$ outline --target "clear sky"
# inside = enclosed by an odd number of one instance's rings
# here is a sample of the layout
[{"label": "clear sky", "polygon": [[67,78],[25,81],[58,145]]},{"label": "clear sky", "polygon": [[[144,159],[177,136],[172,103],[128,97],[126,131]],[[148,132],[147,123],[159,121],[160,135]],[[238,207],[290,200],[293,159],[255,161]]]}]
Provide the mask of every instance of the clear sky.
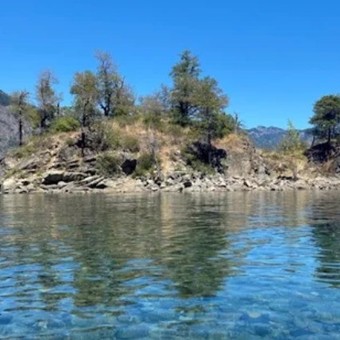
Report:
[{"label": "clear sky", "polygon": [[340,93],[340,0],[334,0],[189,0],[127,0],[123,1],[109,0],[9,0],[0,2],[0,88],[7,92],[19,89],[26,89],[33,92],[37,76],[42,70],[51,69],[59,80],[58,91],[63,92],[66,105],[72,100],[68,93],[74,72],[96,68],[95,50],[104,50],[110,53],[124,76],[137,95],[144,95],[156,91],[161,83],[170,84],[169,72],[182,50],[189,49],[199,57],[204,74],[215,77],[230,99],[229,113],[237,112],[247,127],[260,125],[286,127],[288,118],[299,128],[307,127],[314,103],[322,95]]}]

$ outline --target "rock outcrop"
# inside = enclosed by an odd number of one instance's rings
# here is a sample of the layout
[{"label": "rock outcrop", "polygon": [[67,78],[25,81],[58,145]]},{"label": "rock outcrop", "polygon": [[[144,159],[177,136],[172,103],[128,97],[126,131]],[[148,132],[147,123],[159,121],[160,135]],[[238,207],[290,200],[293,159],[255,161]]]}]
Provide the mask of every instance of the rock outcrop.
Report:
[{"label": "rock outcrop", "polygon": [[[240,139],[231,146],[225,145],[221,142],[215,146],[210,146],[203,143],[193,143],[184,153],[174,147],[166,151],[160,150],[162,157],[162,162],[158,163],[146,174],[137,176],[136,171],[138,164],[138,153],[134,153],[118,150],[115,156],[114,172],[103,173],[98,165],[101,155],[90,149],[86,150],[85,156],[82,155],[81,149],[77,146],[78,134],[48,137],[33,154],[22,155],[24,150],[19,154],[13,153],[4,158],[0,163],[4,175],[1,181],[1,192],[5,194],[10,193],[25,193],[36,192],[55,193],[100,192],[126,192],[157,191],[172,192],[239,191],[268,190],[272,191],[316,189],[321,190],[340,189],[340,176],[335,175],[327,177],[321,176],[319,171],[309,166],[307,172],[304,167],[297,164],[291,164],[283,160],[270,160],[257,151],[247,139]],[[201,163],[212,165],[209,172],[192,166],[188,153]],[[332,164],[336,173],[340,163],[339,157],[332,157]]]}]

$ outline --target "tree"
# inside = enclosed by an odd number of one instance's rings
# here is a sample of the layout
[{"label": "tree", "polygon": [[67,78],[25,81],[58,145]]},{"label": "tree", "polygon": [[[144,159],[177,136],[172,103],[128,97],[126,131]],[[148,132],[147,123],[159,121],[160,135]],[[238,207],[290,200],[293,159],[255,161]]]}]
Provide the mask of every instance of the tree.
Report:
[{"label": "tree", "polygon": [[320,138],[326,138],[329,145],[332,138],[336,137],[339,133],[338,131],[340,123],[340,95],[328,95],[323,97],[315,103],[313,111],[314,111],[314,115],[311,117],[310,122],[314,126],[314,130]]},{"label": "tree", "polygon": [[85,128],[89,126],[92,122],[96,113],[96,106],[98,98],[98,93],[96,85],[97,80],[95,75],[91,71],[77,72],[74,77],[74,82],[71,88],[71,92],[75,97],[75,105],[76,111],[79,113],[82,130],[81,142],[82,150],[83,154],[86,142]]},{"label": "tree", "polygon": [[239,132],[242,131],[243,127],[244,127],[243,123],[240,119],[239,114],[236,112],[235,112],[232,118],[233,120],[233,129],[235,134],[241,133]]},{"label": "tree", "polygon": [[190,51],[186,50],[180,55],[180,60],[172,69],[170,75],[173,81],[173,87],[170,94],[171,98],[171,104],[175,122],[184,126],[190,123],[191,117],[195,114],[197,109],[194,103],[193,98],[198,85],[199,76],[201,71],[198,58],[192,55]]},{"label": "tree", "polygon": [[40,127],[43,131],[53,119],[57,111],[57,107],[59,102],[59,99],[54,90],[53,87],[57,82],[57,80],[51,71],[48,70],[41,73],[38,79],[36,87],[36,98],[38,102],[38,109],[40,117]]},{"label": "tree", "polygon": [[134,105],[134,98],[131,89],[125,84],[125,80],[123,78],[118,72],[109,54],[105,52],[98,52],[96,56],[97,60],[98,60],[97,77],[96,85],[98,90],[98,103],[105,117],[128,113],[129,109]]},{"label": "tree", "polygon": [[145,96],[140,98],[139,110],[143,116],[144,121],[148,123],[155,124],[157,125],[160,122],[161,118],[164,118],[168,116],[170,110],[168,89],[166,86],[162,86],[160,91],[158,91],[153,94]]},{"label": "tree", "polygon": [[282,140],[279,145],[279,150],[280,150],[286,153],[289,153],[302,150],[306,147],[305,146],[300,137],[300,135],[298,131],[290,120],[288,122],[287,132],[285,136]]},{"label": "tree", "polygon": [[201,130],[203,136],[208,144],[210,145],[213,138],[222,137],[221,134],[223,130],[223,121],[224,109],[228,103],[228,98],[218,86],[218,84],[216,80],[210,77],[206,77],[198,82],[193,97],[193,102],[197,110],[195,117]]},{"label": "tree", "polygon": [[12,94],[11,98],[11,102],[12,110],[14,113],[18,120],[19,145],[22,146],[23,144],[23,121],[25,116],[28,111],[28,99],[29,93],[26,91],[17,91]]}]

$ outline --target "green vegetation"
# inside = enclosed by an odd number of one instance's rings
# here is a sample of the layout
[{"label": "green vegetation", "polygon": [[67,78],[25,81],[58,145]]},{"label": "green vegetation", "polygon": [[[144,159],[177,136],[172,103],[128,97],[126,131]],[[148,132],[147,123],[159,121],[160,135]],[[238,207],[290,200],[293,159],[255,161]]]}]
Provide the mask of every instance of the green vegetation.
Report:
[{"label": "green vegetation", "polygon": [[213,138],[221,138],[235,127],[234,120],[232,116],[225,114],[225,109],[228,103],[228,98],[219,87],[217,81],[211,77],[200,78],[201,71],[198,58],[192,55],[190,51],[184,51],[181,55],[180,60],[173,68],[171,74],[173,81],[173,86],[169,92],[173,121],[177,124],[184,126],[191,125],[200,131],[200,136],[210,145]]},{"label": "green vegetation", "polygon": [[120,172],[120,160],[118,156],[114,153],[110,152],[103,152],[98,158],[96,164],[98,171],[103,175],[112,176]]},{"label": "green vegetation", "polygon": [[310,122],[314,127],[314,137],[322,140],[326,140],[329,145],[332,139],[337,139],[340,133],[340,95],[328,95],[324,96],[315,103],[314,108],[314,115],[311,117]]},{"label": "green vegetation", "polygon": [[[24,144],[24,135],[23,122],[29,122],[35,133],[42,135],[77,131],[80,136],[70,139],[68,144],[80,147],[83,157],[87,151],[99,153],[98,168],[103,173],[113,175],[120,171],[118,151],[126,153],[139,153],[135,175],[142,175],[159,168],[161,147],[165,144],[169,150],[173,144],[180,148],[184,145],[192,145],[196,142],[206,146],[208,155],[207,160],[202,163],[198,156],[183,152],[186,162],[195,170],[207,173],[218,168],[209,155],[217,141],[229,135],[243,136],[243,127],[238,113],[231,115],[226,111],[229,101],[228,96],[223,92],[215,78],[203,74],[198,58],[189,51],[184,51],[170,71],[171,82],[169,86],[161,85],[158,90],[137,100],[130,87],[118,70],[109,54],[101,51],[96,54],[97,66],[95,70],[76,71],[70,91],[74,99],[73,105],[66,107],[60,106],[61,96],[56,93],[55,87],[57,80],[51,71],[44,71],[38,78],[35,95],[36,106],[29,102],[29,94],[25,91],[17,91],[12,95],[11,110],[18,122],[19,145]],[[331,143],[340,143],[340,96],[330,95],[323,97],[314,104],[314,114],[309,121],[314,126],[313,133],[316,141]],[[278,149],[279,155],[302,157],[306,147],[301,141],[299,134],[290,121],[287,132]],[[17,157],[23,157],[33,152],[36,145],[34,141],[16,150]],[[0,92],[0,103],[7,104],[10,97]]]},{"label": "green vegetation", "polygon": [[38,79],[36,87],[36,97],[38,104],[38,110],[40,121],[40,128],[42,132],[49,126],[55,117],[59,107],[59,99],[55,92],[53,87],[57,82],[57,80],[52,73],[52,72],[47,70],[41,73]]},{"label": "green vegetation", "polygon": [[288,121],[287,133],[279,145],[278,150],[282,152],[287,154],[302,153],[306,148],[306,146],[302,141],[300,137],[299,133],[291,121]]},{"label": "green vegetation", "polygon": [[135,175],[137,177],[144,176],[152,170],[156,164],[156,162],[155,155],[151,152],[145,152],[140,155],[137,161],[137,165],[134,176]]},{"label": "green vegetation", "polygon": [[50,149],[52,145],[52,140],[50,135],[36,135],[38,136],[33,136],[27,143],[17,148],[12,151],[12,155],[18,158],[23,158],[28,157],[32,155],[39,150],[43,148]]},{"label": "green vegetation", "polygon": [[182,149],[182,152],[181,152],[186,163],[191,167],[193,171],[196,171],[206,175],[213,174],[215,171],[213,167],[209,164],[205,163],[192,153],[190,151],[187,146]]},{"label": "green vegetation", "polygon": [[129,134],[122,134],[120,138],[119,139],[119,146],[124,150],[129,151],[134,153],[139,151],[140,149],[139,141],[136,137]]},{"label": "green vegetation", "polygon": [[97,104],[105,117],[123,115],[129,114],[134,105],[134,97],[131,90],[127,85],[123,77],[119,73],[112,60],[111,56],[105,52],[98,52],[96,56],[98,63],[96,78]]},{"label": "green vegetation", "polygon": [[24,145],[23,144],[23,121],[26,114],[27,116],[28,110],[28,99],[29,93],[26,91],[17,91],[12,94],[11,103],[12,107],[11,108],[14,114],[17,118],[18,122],[19,145],[20,146]]},{"label": "green vegetation", "polygon": [[67,132],[76,131],[80,126],[80,124],[78,120],[71,116],[60,116],[62,117],[57,117],[52,123],[50,129],[51,132],[57,132],[55,133],[62,132]]}]

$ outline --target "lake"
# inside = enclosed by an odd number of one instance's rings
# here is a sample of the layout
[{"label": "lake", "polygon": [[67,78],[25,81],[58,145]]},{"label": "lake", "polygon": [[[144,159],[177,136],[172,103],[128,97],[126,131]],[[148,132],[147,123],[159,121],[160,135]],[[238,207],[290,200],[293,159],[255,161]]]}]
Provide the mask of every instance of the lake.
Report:
[{"label": "lake", "polygon": [[260,338],[340,339],[340,192],[250,192],[243,193],[109,195],[96,194],[80,195],[20,195],[0,196],[0,338],[87,339],[252,339]]}]

